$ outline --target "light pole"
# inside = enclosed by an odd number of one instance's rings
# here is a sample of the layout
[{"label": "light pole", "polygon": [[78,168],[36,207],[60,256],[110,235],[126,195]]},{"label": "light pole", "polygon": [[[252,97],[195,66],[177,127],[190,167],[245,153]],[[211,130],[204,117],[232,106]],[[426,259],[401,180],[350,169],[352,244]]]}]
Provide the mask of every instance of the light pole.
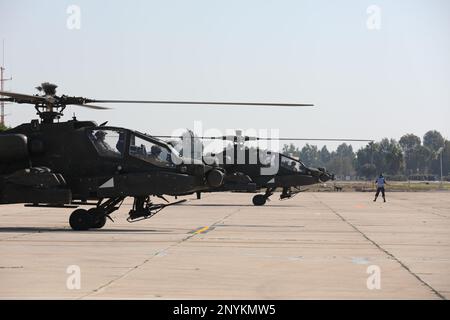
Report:
[{"label": "light pole", "polygon": [[437,154],[440,154],[440,178],[441,176],[440,181],[440,187],[442,190],[443,186],[443,165],[442,167],[443,163],[442,161],[443,155],[444,147],[440,147],[442,148],[438,149]]}]

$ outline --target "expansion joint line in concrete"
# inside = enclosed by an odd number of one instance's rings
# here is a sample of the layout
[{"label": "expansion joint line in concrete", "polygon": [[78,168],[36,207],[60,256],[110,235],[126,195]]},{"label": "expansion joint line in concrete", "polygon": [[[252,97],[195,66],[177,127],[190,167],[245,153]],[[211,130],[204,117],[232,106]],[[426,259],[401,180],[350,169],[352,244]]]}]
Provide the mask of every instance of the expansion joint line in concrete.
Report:
[{"label": "expansion joint line in concrete", "polygon": [[313,195],[318,201],[332,212],[357,232],[381,251],[391,258],[397,262],[410,274],[414,277],[431,291],[442,300],[446,300],[446,298],[429,284],[426,282],[416,274],[406,265],[400,260],[391,253],[382,247],[380,245],[370,238],[363,232],[358,228],[346,219],[334,209],[324,202],[315,195]]},{"label": "expansion joint line in concrete", "polygon": [[[102,285],[98,287],[90,292],[79,297],[76,299],[82,299],[90,296],[106,288],[111,285],[115,282],[124,278],[132,272],[138,269],[150,261],[157,256],[175,247],[196,236],[202,233],[192,233],[180,240],[168,246],[163,249],[158,251],[146,259],[142,262],[134,266],[129,269],[124,273]],[[242,209],[238,208],[240,209],[235,210],[224,217],[213,223],[209,228],[211,229],[215,226],[223,222],[231,216],[236,213]]]}]

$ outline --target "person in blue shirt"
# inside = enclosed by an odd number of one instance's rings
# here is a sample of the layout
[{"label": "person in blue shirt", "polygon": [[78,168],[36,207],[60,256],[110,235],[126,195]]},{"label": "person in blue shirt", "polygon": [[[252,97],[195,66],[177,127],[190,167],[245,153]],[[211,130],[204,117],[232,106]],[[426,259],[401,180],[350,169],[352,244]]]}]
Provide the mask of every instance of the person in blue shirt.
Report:
[{"label": "person in blue shirt", "polygon": [[378,178],[377,178],[375,182],[377,186],[377,190],[375,195],[375,199],[372,201],[376,202],[378,196],[381,191],[382,195],[384,202],[386,202],[385,194],[385,190],[384,185],[387,184],[384,177],[383,176],[381,172]]}]

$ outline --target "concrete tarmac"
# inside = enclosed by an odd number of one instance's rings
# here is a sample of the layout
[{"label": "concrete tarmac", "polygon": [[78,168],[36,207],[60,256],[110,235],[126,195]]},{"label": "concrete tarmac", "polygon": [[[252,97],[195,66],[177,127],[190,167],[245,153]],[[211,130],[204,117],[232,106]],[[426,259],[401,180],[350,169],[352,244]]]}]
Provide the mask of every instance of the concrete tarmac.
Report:
[{"label": "concrete tarmac", "polygon": [[101,299],[118,298],[156,299],[439,299],[450,298],[450,194],[437,192],[419,193],[387,193],[388,203],[372,202],[373,195],[368,193],[307,193],[280,202],[276,193],[264,207],[256,207],[251,204],[253,194],[231,193],[204,194],[200,201],[188,196],[189,201],[183,204],[167,208],[148,220],[130,224],[125,220],[131,205],[130,199],[113,216],[115,223],[108,222],[103,229],[78,232],[70,230],[68,219],[72,209],[28,208],[21,205],[0,205],[0,299],[27,298]]}]

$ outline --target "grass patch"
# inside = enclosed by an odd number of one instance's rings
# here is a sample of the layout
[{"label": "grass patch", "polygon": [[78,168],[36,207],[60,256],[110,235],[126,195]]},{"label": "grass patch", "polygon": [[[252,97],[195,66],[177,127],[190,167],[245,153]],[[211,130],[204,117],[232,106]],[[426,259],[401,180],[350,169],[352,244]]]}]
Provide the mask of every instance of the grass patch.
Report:
[{"label": "grass patch", "polygon": [[[308,191],[317,192],[335,192],[335,186],[342,188],[342,192],[376,192],[376,186],[374,182],[356,181],[329,181],[329,182],[308,187]],[[397,192],[411,192],[446,191],[450,191],[450,182],[439,183],[441,182],[418,182],[414,181],[408,182],[397,182],[395,181],[389,182],[385,187],[386,191]]]}]

